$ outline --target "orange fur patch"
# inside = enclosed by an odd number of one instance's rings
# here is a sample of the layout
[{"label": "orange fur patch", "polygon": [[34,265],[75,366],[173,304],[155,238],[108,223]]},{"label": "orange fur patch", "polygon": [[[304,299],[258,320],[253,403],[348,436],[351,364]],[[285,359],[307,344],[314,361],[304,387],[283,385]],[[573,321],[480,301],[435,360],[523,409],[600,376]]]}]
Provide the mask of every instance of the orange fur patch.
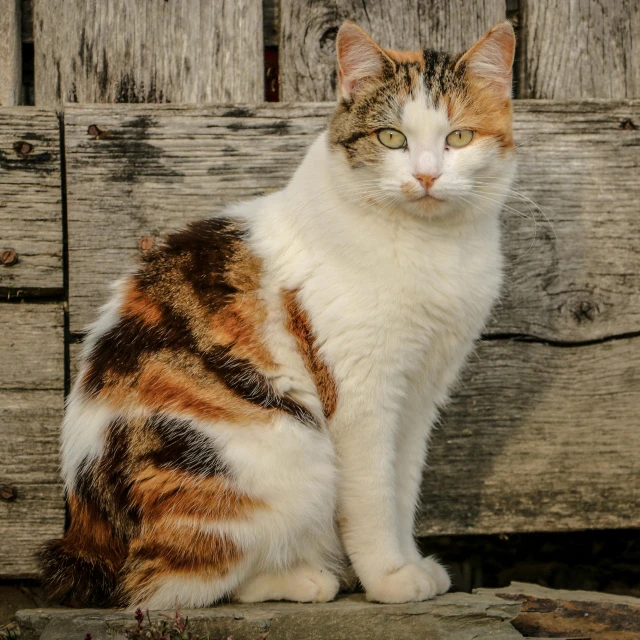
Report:
[{"label": "orange fur patch", "polygon": [[233,300],[210,318],[210,326],[213,342],[228,347],[231,353],[237,357],[249,360],[264,369],[271,370],[276,366],[259,333],[259,329],[262,325],[267,315],[264,305],[255,295],[247,294],[235,295]]},{"label": "orange fur patch", "polygon": [[160,322],[162,318],[162,312],[158,305],[142,292],[138,288],[135,282],[129,285],[122,307],[122,312],[124,315],[137,317],[146,324],[156,324]]},{"label": "orange fur patch", "polygon": [[495,91],[477,82],[470,81],[465,94],[455,93],[446,94],[444,97],[453,129],[470,129],[474,131],[474,136],[496,138],[504,151],[515,148],[512,125],[512,103],[510,99],[501,96]]},{"label": "orange fur patch", "polygon": [[238,402],[237,397],[223,388],[221,384],[215,384],[205,390],[181,372],[174,370],[157,363],[151,363],[144,367],[137,384],[137,395],[142,404],[153,411],[162,412],[174,412],[208,420],[234,420],[234,407]]},{"label": "orange fur patch", "polygon": [[400,63],[419,63],[421,68],[424,69],[424,55],[423,51],[402,51],[387,49],[384,52],[393,60]]},{"label": "orange fur patch", "polygon": [[337,402],[337,387],[332,374],[320,355],[315,340],[309,318],[300,305],[297,298],[298,292],[294,290],[283,291],[283,304],[287,314],[286,325],[287,330],[294,336],[297,342],[299,351],[305,363],[307,369],[313,378],[321,400],[325,417],[329,418],[334,413]]},{"label": "orange fur patch", "polygon": [[70,493],[68,499],[71,521],[69,528],[65,535],[65,547],[69,550],[73,550],[77,557],[86,559],[89,561],[98,556],[109,568],[113,573],[117,573],[122,565],[126,556],[125,546],[120,539],[115,536],[111,524],[99,510],[91,503],[79,499],[74,493]]},{"label": "orange fur patch", "polygon": [[198,476],[188,472],[171,469],[162,469],[152,465],[148,465],[135,474],[130,495],[132,500],[144,515],[145,522],[164,522],[168,525],[171,519],[177,517],[188,517],[203,521],[217,521],[235,519],[246,519],[253,510],[267,507],[264,503],[234,490],[229,480],[222,475],[206,476]]},{"label": "orange fur patch", "polygon": [[226,575],[234,564],[241,558],[241,554],[234,542],[226,536],[209,534],[187,526],[170,525],[160,526],[155,525],[144,527],[139,536],[131,540],[129,557],[125,565],[125,572],[118,600],[129,603],[141,602],[150,598],[163,581],[176,574],[189,577],[209,579]]}]

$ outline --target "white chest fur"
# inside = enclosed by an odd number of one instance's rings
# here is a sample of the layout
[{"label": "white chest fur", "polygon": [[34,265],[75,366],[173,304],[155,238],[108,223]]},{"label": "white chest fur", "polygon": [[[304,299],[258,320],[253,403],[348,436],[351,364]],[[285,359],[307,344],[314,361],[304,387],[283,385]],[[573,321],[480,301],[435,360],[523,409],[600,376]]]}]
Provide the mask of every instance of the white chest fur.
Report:
[{"label": "white chest fur", "polygon": [[332,366],[339,385],[372,384],[383,387],[384,381],[408,377],[427,368],[433,380],[452,367],[456,370],[481,330],[500,289],[502,265],[498,212],[455,216],[432,220],[389,214],[346,198],[323,167],[327,164],[325,141],[320,137],[285,191],[266,198],[253,220],[255,247],[277,275],[272,287],[299,289],[323,355]]}]

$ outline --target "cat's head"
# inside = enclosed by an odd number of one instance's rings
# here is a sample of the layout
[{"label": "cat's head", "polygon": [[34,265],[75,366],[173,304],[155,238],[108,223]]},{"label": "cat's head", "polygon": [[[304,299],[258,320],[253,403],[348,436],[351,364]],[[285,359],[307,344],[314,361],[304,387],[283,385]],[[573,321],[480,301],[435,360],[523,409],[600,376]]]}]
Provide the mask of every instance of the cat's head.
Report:
[{"label": "cat's head", "polygon": [[453,55],[428,50],[413,52],[384,50],[356,24],[346,21],[337,34],[338,82],[338,105],[329,125],[330,146],[337,153],[345,196],[364,201],[391,204],[419,216],[440,215],[472,205],[474,209],[496,211],[504,200],[514,171],[511,92],[515,37],[511,24],[505,21],[494,27],[463,54]]}]

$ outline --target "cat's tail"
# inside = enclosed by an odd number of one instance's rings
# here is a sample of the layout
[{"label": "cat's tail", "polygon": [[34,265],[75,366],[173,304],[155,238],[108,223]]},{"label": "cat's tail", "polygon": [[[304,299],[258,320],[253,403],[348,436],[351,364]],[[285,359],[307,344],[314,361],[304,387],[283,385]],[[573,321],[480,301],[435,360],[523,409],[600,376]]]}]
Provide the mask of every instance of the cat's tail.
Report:
[{"label": "cat's tail", "polygon": [[63,538],[51,540],[40,550],[39,557],[42,578],[48,597],[55,601],[73,606],[105,607],[113,605],[120,570],[125,561],[127,552],[126,543],[115,531],[106,514],[90,502],[82,500],[72,494],[68,500],[71,519],[70,525]]}]

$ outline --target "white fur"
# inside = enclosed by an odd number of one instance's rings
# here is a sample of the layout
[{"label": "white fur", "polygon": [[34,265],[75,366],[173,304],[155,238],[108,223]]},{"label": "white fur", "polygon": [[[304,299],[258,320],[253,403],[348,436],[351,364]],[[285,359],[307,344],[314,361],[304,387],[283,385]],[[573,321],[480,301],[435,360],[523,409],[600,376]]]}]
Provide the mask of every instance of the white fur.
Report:
[{"label": "white fur", "polygon": [[[498,215],[514,171],[513,156],[482,140],[461,149],[446,150],[445,138],[452,128],[444,111],[430,106],[424,93],[418,92],[404,109],[398,128],[407,136],[408,149],[388,150],[381,166],[352,169],[340,151],[330,149],[326,133],[319,136],[285,191],[235,206],[225,213],[248,220],[250,248],[264,261],[263,296],[268,312],[265,341],[279,367],[272,384],[307,406],[323,423],[318,431],[301,425],[288,416],[276,417],[269,426],[194,422],[194,427],[215,441],[238,489],[264,502],[269,508],[255,510],[247,520],[204,523],[204,531],[231,536],[244,555],[241,565],[219,580],[178,577],[168,579],[147,605],[154,607],[173,606],[177,596],[182,606],[202,606],[232,591],[244,602],[276,598],[313,600],[333,598],[337,585],[335,577],[343,545],[370,599],[391,603],[425,599],[449,589],[447,572],[431,558],[421,558],[413,539],[413,520],[430,429],[482,327],[499,292],[502,268]],[[300,301],[310,318],[320,352],[336,378],[339,401],[334,416],[325,425],[316,387],[284,325],[281,292],[298,288]],[[63,465],[67,479],[73,477],[82,461],[100,455],[103,432],[111,413],[79,399],[74,390],[63,429]],[[90,345],[118,319],[118,296],[91,330]],[[430,201],[414,176],[425,172],[438,177],[430,191],[440,201]],[[336,533],[336,516],[341,525],[341,542]],[[407,182],[417,195],[406,196]]]}]

